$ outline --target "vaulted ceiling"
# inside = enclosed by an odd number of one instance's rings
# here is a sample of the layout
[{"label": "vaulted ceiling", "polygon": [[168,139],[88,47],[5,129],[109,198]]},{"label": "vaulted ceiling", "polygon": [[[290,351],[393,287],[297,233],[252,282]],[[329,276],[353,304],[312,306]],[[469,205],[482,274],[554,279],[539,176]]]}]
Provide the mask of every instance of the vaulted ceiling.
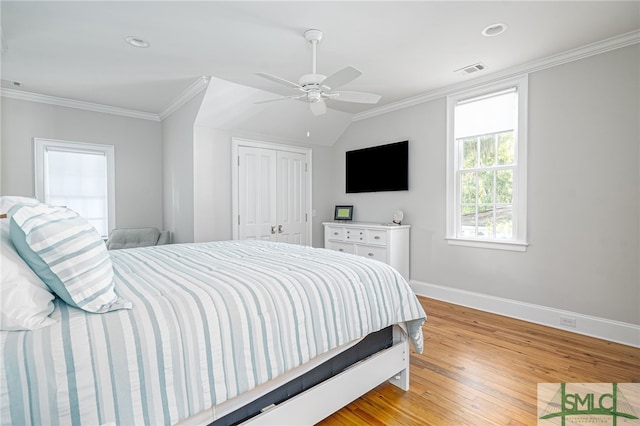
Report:
[{"label": "vaulted ceiling", "polygon": [[[329,75],[349,64],[364,73],[342,89],[376,93],[383,96],[377,106],[329,101],[329,107],[350,113],[357,113],[432,91],[483,75],[498,72],[609,38],[636,31],[640,28],[640,1],[508,1],[496,2],[474,1],[300,2],[68,1],[2,1],[1,5],[3,87],[158,114],[200,76],[210,76],[281,95],[295,94],[293,90],[256,76],[255,72],[266,72],[294,81],[311,71],[311,47],[302,34],[309,28],[321,29],[325,34],[318,48],[318,73]],[[482,35],[483,28],[497,23],[506,24],[506,32],[489,38]],[[454,71],[479,61],[486,69],[469,75]],[[149,41],[149,48],[135,48],[124,41],[130,35]]]}]

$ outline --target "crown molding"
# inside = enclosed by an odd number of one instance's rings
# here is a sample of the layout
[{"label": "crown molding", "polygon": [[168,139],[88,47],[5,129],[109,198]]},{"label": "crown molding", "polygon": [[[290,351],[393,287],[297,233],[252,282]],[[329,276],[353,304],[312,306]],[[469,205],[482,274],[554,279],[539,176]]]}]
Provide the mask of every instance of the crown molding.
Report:
[{"label": "crown molding", "polygon": [[211,77],[206,76],[202,76],[195,81],[186,89],[179,95],[166,107],[160,112],[159,116],[160,120],[163,120],[184,105],[208,86]]},{"label": "crown molding", "polygon": [[471,80],[451,85],[416,96],[405,99],[359,113],[353,115],[352,122],[354,122],[406,108],[441,98],[455,92],[466,89],[523,74],[535,72],[617,49],[640,43],[640,31],[635,31],[607,39],[531,62]]},{"label": "crown molding", "polygon": [[79,109],[96,112],[118,115],[133,118],[155,121],[160,121],[160,117],[156,114],[105,105],[52,96],[12,89],[2,88],[0,91],[0,96],[15,99],[34,102]]},{"label": "crown molding", "polygon": [[204,76],[199,78],[179,95],[159,114],[133,110],[94,103],[58,97],[8,88],[0,88],[0,96],[15,99],[73,108],[96,112],[112,114],[133,118],[142,119],[153,121],[160,121],[174,112],[207,87],[211,77]]}]

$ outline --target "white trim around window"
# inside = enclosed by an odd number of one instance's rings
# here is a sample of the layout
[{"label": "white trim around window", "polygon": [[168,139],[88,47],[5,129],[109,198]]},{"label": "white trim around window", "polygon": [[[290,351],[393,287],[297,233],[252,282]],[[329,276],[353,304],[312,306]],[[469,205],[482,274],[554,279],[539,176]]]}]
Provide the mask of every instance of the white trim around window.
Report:
[{"label": "white trim around window", "polygon": [[49,203],[47,196],[47,152],[53,151],[74,153],[99,155],[104,156],[106,160],[107,208],[107,226],[106,235],[101,235],[104,239],[116,227],[115,202],[115,179],[114,146],[108,145],[79,142],[74,142],[40,138],[34,138],[34,159],[35,181],[35,193],[36,197],[40,202]]},{"label": "white trim around window", "polygon": [[[446,239],[450,245],[517,251],[526,251],[527,244],[527,133],[528,75],[523,75],[452,94],[447,97],[447,154],[446,197]],[[512,209],[512,233],[510,238],[491,236],[465,235],[463,224],[463,207],[461,178],[462,172],[473,169],[464,170],[463,161],[462,144],[457,141],[455,133],[456,125],[455,118],[456,106],[471,101],[484,99],[514,90],[517,94],[517,109],[513,132],[515,141],[513,168]]]}]

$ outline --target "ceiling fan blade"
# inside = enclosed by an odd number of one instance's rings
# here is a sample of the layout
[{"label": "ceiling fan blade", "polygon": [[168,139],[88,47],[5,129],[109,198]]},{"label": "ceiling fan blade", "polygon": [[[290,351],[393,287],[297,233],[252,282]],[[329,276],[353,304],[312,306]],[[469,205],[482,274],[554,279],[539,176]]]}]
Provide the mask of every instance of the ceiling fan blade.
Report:
[{"label": "ceiling fan blade", "polygon": [[301,89],[301,86],[298,84],[287,80],[277,76],[266,73],[259,72],[254,74],[261,77],[272,81],[288,87],[297,89]]},{"label": "ceiling fan blade", "polygon": [[282,97],[264,100],[254,102],[254,104],[260,104],[267,103],[284,100],[293,99],[300,99],[305,97],[307,95],[303,94],[301,95],[297,95]]},{"label": "ceiling fan blade", "polygon": [[360,76],[362,73],[353,67],[348,66],[333,74],[324,79],[321,84],[328,87],[332,89],[339,87],[345,84],[350,82]]},{"label": "ceiling fan blade", "polygon": [[324,101],[322,100],[318,100],[320,101],[312,102],[310,104],[310,108],[313,115],[317,116],[326,113],[326,105]]},{"label": "ceiling fan blade", "polygon": [[339,101],[370,104],[375,104],[381,99],[380,95],[368,93],[347,91],[342,91],[328,94],[330,99]]}]

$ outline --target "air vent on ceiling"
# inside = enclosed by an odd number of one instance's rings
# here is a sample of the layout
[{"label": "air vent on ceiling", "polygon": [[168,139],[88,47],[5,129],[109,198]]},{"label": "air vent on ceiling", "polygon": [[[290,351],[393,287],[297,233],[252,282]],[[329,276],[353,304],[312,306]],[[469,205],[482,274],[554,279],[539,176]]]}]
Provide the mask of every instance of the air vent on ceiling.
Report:
[{"label": "air vent on ceiling", "polygon": [[455,72],[463,75],[466,75],[481,71],[485,69],[487,67],[482,63],[478,63],[470,65],[464,67],[457,70],[455,70]]}]

